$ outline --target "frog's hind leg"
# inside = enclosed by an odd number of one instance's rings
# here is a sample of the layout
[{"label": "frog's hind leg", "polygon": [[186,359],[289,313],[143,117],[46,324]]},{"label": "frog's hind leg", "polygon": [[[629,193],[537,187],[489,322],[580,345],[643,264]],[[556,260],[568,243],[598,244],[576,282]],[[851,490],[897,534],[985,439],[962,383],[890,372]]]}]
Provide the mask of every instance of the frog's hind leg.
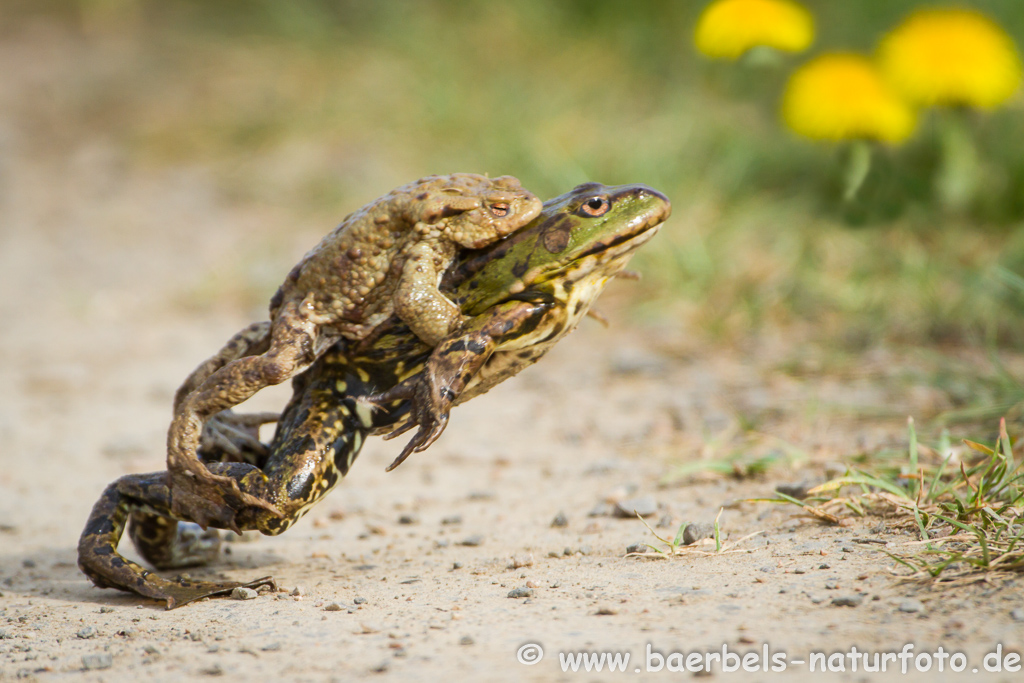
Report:
[{"label": "frog's hind leg", "polygon": [[[236,587],[255,588],[262,585],[275,586],[272,578],[266,577],[246,583],[197,581],[186,577],[165,579],[120,555],[117,546],[130,516],[136,516],[135,537],[146,536],[138,549],[147,559],[164,566],[184,566],[175,562],[195,564],[212,556],[208,538],[199,540],[198,545],[188,539],[188,528],[182,533],[170,515],[169,495],[166,484],[166,472],[125,476],[108,486],[94,507],[79,541],[78,567],[99,587],[129,591],[165,602],[168,610],[202,598],[228,594]],[[153,523],[156,518],[165,519],[158,526]],[[170,548],[160,547],[170,543]]]}]

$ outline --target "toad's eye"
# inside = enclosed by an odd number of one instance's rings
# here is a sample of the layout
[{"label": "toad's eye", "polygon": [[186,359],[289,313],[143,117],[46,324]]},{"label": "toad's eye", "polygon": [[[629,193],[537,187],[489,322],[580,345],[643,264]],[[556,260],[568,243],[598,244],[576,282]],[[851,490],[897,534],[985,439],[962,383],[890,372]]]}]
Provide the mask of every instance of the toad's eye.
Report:
[{"label": "toad's eye", "polygon": [[603,215],[610,209],[610,203],[606,196],[596,196],[589,199],[581,205],[580,210],[583,214],[593,217],[598,217]]},{"label": "toad's eye", "polygon": [[510,211],[510,207],[508,203],[495,203],[489,207],[492,214],[496,217],[504,217],[508,215]]}]

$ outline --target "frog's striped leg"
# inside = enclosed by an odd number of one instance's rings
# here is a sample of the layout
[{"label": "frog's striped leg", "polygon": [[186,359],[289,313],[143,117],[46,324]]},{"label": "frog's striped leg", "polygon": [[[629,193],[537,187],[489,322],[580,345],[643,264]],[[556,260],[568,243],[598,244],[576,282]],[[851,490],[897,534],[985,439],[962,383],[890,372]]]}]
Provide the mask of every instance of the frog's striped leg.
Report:
[{"label": "frog's striped leg", "polygon": [[[238,586],[253,588],[264,585],[274,586],[273,578],[266,577],[250,582],[219,582],[199,581],[184,577],[165,579],[120,555],[116,550],[129,517],[134,513],[143,513],[142,519],[150,522],[157,514],[168,521],[165,526],[166,533],[161,537],[153,537],[139,545],[140,551],[150,560],[159,562],[160,554],[173,549],[176,544],[188,546],[187,529],[184,537],[171,517],[166,471],[148,474],[125,476],[109,485],[93,508],[79,542],[79,566],[97,587],[132,591],[144,596],[165,601],[167,610],[206,597],[225,595]],[[252,470],[252,466],[227,463],[216,465],[217,470],[237,476]],[[209,550],[204,558],[199,544],[200,554],[190,558],[201,561],[209,558]],[[175,558],[178,566],[189,561],[180,555]]]}]

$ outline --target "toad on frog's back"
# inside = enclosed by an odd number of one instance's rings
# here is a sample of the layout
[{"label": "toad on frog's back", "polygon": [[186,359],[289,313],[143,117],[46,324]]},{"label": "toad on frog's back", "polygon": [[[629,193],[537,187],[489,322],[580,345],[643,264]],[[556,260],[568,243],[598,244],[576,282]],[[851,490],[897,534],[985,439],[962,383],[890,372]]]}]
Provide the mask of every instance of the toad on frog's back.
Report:
[{"label": "toad on frog's back", "polygon": [[278,384],[306,369],[323,350],[342,337],[359,341],[394,313],[427,345],[433,346],[463,321],[459,308],[438,290],[439,282],[460,248],[477,249],[497,241],[533,220],[541,212],[541,201],[511,176],[493,177],[464,173],[428,177],[401,187],[351,214],[294,268],[271,301],[271,321],[252,325],[233,337],[219,353],[199,366],[185,381],[175,395],[174,418],[169,429],[167,461],[175,510],[204,526],[214,522],[233,529],[234,514],[223,495],[239,496],[246,503],[277,513],[272,504],[241,492],[233,478],[213,475],[196,456],[203,425],[210,417],[247,399],[266,386]]}]

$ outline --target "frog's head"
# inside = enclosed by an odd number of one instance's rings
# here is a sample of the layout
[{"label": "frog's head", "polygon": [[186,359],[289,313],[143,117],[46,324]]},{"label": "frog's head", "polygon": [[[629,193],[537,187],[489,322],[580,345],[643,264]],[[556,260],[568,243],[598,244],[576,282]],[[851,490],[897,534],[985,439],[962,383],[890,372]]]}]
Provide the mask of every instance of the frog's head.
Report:
[{"label": "frog's head", "polygon": [[456,287],[455,299],[466,313],[475,313],[507,298],[539,299],[552,296],[563,298],[578,283],[587,282],[594,291],[593,299],[608,280],[622,270],[634,250],[650,239],[671,213],[671,205],[664,195],[644,185],[605,186],[595,183],[587,183],[545,203],[539,216],[526,226],[495,245],[460,260],[450,272],[445,284]]}]

